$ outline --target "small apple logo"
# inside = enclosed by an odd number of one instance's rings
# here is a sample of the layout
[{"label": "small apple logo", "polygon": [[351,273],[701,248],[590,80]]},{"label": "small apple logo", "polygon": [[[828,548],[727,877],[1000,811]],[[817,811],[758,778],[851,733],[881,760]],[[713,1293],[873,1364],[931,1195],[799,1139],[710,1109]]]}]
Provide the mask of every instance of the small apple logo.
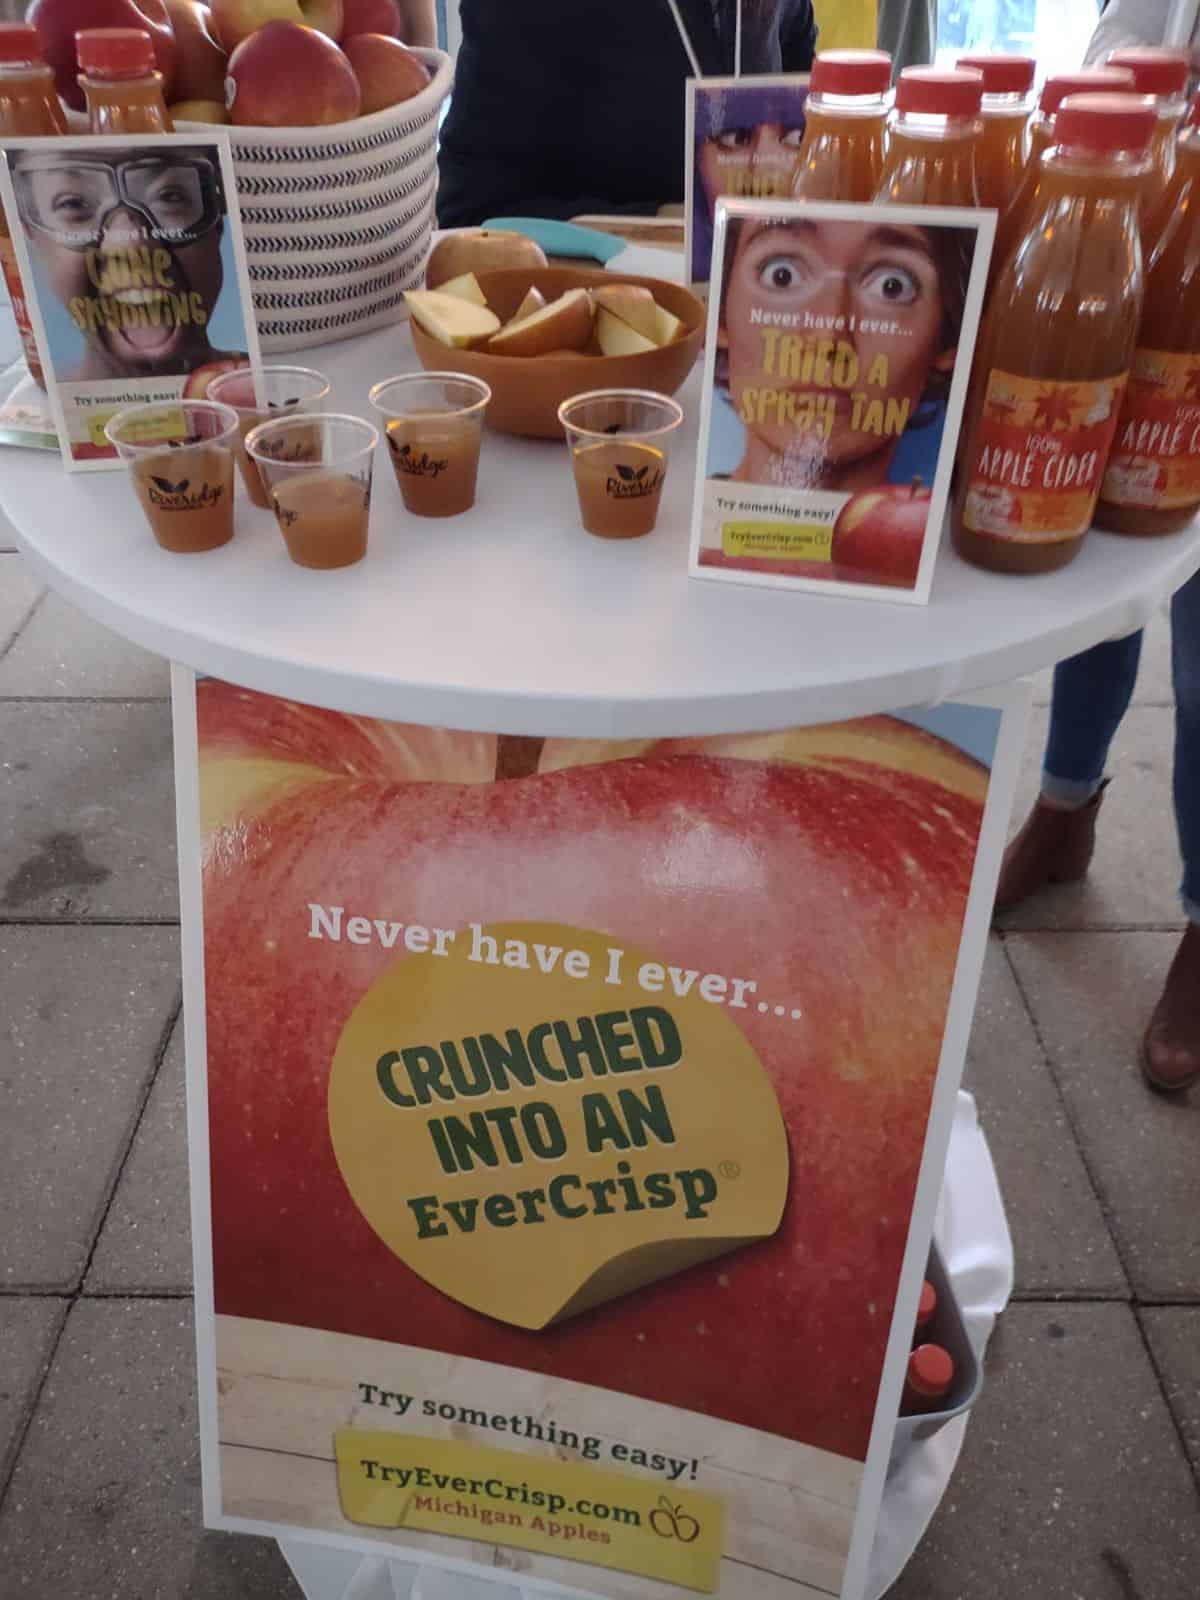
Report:
[{"label": "small apple logo", "polygon": [[682,1506],[672,1504],[665,1494],[660,1496],[658,1506],[649,1514],[649,1523],[653,1532],[660,1537],[676,1539],[684,1543],[694,1542],[700,1535],[700,1525],[696,1518],[683,1510]]},{"label": "small apple logo", "polygon": [[931,507],[931,492],[923,488],[920,477],[908,485],[886,486],[857,493],[843,507],[835,524],[830,552],[837,579],[910,587],[915,586],[924,538]]}]

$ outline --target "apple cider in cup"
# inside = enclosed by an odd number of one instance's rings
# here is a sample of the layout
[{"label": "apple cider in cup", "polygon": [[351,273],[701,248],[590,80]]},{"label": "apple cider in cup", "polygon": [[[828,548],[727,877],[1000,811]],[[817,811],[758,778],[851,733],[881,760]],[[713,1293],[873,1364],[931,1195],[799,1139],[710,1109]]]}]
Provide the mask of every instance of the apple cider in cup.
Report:
[{"label": "apple cider in cup", "polygon": [[384,420],[389,455],[406,510],[413,515],[437,518],[455,516],[468,510],[475,504],[483,416],[491,397],[491,388],[481,380],[455,373],[424,372],[388,380],[373,387],[368,399]]},{"label": "apple cider in cup", "polygon": [[[331,385],[320,372],[302,367],[268,365],[259,369],[257,375],[247,366],[219,375],[208,384],[208,395],[213,400],[231,407],[238,413],[239,429],[235,442],[236,455],[244,486],[251,503],[266,510],[274,508],[258,468],[245,452],[245,438],[259,424],[281,416],[316,410],[328,397]],[[315,460],[317,444],[312,432],[297,431],[288,437],[286,448],[294,460]]]},{"label": "apple cider in cup", "polygon": [[354,564],[366,554],[371,490],[358,477],[332,472],[313,472],[278,481],[272,490],[273,508],[292,561],[310,569],[327,570]]},{"label": "apple cider in cup", "polygon": [[104,432],[127,468],[134,492],[157,543],[169,552],[189,554],[212,550],[230,541],[234,531],[234,458],[232,441],[237,429],[237,415],[228,407],[209,401],[183,400],[176,402],[153,402],[126,407],[109,419]]},{"label": "apple cider in cup", "polygon": [[652,531],[656,523],[666,464],[664,452],[649,445],[623,442],[585,444],[574,455],[574,469],[582,523],[586,530],[600,537],[615,539],[638,538]]}]

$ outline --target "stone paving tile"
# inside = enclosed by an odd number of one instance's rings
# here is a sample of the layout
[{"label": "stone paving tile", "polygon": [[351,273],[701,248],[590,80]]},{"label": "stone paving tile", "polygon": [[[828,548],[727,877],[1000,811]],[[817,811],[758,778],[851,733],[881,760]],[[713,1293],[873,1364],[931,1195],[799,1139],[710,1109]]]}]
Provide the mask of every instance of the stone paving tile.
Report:
[{"label": "stone paving tile", "polygon": [[1193,1481],[1130,1308],[1111,1304],[1021,1303],[1006,1310],[990,1345],[985,1388],[972,1418],[954,1478],[927,1534],[887,1600],[1158,1600],[1187,1600],[1200,1592],[1200,1510]]},{"label": "stone paving tile", "polygon": [[6,1481],[25,1419],[34,1398],[66,1308],[66,1301],[49,1298],[24,1298],[0,1297],[0,1491]]},{"label": "stone paving tile", "polygon": [[101,1600],[302,1600],[273,1540],[204,1532],[201,1526],[199,1457],[191,1303],[84,1299],[73,1307],[0,1514],[0,1564],[6,1600]]},{"label": "stone paving tile", "polygon": [[0,1287],[14,1291],[30,1287],[65,1291],[78,1287],[178,989],[178,945],[174,929],[0,926],[0,1219]]},{"label": "stone paving tile", "polygon": [[[1115,739],[1109,768],[1114,777],[1099,820],[1096,854],[1089,875],[1082,883],[1047,889],[1001,920],[1003,928],[1083,928],[1183,926],[1178,891],[1181,868],[1171,796],[1171,778],[1174,714],[1168,707],[1131,708]],[[1033,712],[1012,820],[1013,833],[1023,821],[1037,793],[1048,713],[1043,709]]]},{"label": "stone paving tile", "polygon": [[1188,1307],[1147,1307],[1141,1313],[1141,1320],[1152,1355],[1162,1378],[1167,1399],[1181,1433],[1195,1473],[1200,1477],[1200,1309]]},{"label": "stone paving tile", "polygon": [[1140,1300],[1200,1300],[1200,1206],[1197,1202],[1198,1154],[1200,1150],[1200,1095],[1168,1097],[1153,1093],[1144,1082],[1137,1063],[1142,1030],[1158,996],[1177,940],[1169,933],[1111,934],[1046,933],[1009,937],[1007,947],[1072,1120],[1135,1296]]},{"label": "stone paving tile", "polygon": [[[0,553],[0,661],[10,647],[17,633],[44,592],[43,587],[35,581],[21,557],[14,553]],[[3,551],[2,534],[0,530],[0,552]]]},{"label": "stone paving tile", "polygon": [[0,697],[39,696],[67,696],[120,698],[150,696],[164,698],[170,693],[169,663],[131,644],[93,620],[61,597],[49,594],[0,665]]},{"label": "stone paving tile", "polygon": [[177,917],[178,898],[174,830],[170,707],[156,704],[69,704],[0,702],[0,749],[5,763],[3,799],[4,828],[0,829],[0,920],[42,917],[141,919]]},{"label": "stone paving tile", "polygon": [[1058,1093],[999,939],[989,943],[963,1084],[976,1095],[980,1118],[993,1154],[1013,1238],[1016,1268],[1016,1294],[1037,1297],[1064,1295],[1128,1297],[1128,1287]]},{"label": "stone paving tile", "polygon": [[[1168,705],[1174,701],[1170,664],[1170,621],[1165,609],[1157,612],[1146,628],[1138,679],[1134,695],[1134,705]],[[1034,706],[1048,705],[1051,699],[1053,668],[1048,668],[1034,676]]]},{"label": "stone paving tile", "polygon": [[190,1291],[192,1283],[184,1069],[183,1028],[178,1022],[145,1110],[96,1249],[84,1292]]}]

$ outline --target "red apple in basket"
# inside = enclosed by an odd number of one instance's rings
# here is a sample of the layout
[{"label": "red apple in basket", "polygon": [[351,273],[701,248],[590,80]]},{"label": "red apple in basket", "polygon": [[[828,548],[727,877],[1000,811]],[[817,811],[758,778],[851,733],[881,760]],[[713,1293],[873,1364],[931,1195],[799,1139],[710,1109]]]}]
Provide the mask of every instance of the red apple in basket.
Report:
[{"label": "red apple in basket", "polygon": [[361,114],[365,115],[391,107],[411,98],[430,83],[430,73],[418,56],[397,39],[380,34],[362,33],[343,41],[343,51],[357,77],[361,93]]},{"label": "red apple in basket", "polygon": [[844,505],[838,516],[832,538],[831,558],[838,579],[911,587],[915,585],[932,497],[917,478],[909,485],[886,486],[859,492]]},{"label": "red apple in basket", "polygon": [[174,81],[177,56],[176,38],[165,0],[33,0],[25,19],[37,27],[48,64],[54,69],[56,89],[65,103],[77,110],[84,109],[84,96],[77,82],[78,68],[74,35],[78,30],[96,28],[139,28],[149,33],[153,41],[158,68],[162,73],[164,94],[168,100],[175,97]]},{"label": "red apple in basket", "polygon": [[314,28],[336,41],[342,31],[343,19],[342,0],[213,0],[212,19],[219,40],[226,50],[232,52],[239,43],[273,21],[285,21]]},{"label": "red apple in basket", "polygon": [[174,30],[177,48],[177,63],[171,98],[176,101],[210,101],[224,103],[227,53],[216,37],[209,8],[198,0],[165,0]]},{"label": "red apple in basket", "polygon": [[343,44],[352,37],[362,34],[376,34],[402,39],[404,30],[401,14],[396,0],[343,0],[343,23],[339,41]]},{"label": "red apple in basket", "polygon": [[[768,736],[623,745],[561,741],[545,745],[541,770],[491,783],[496,742],[467,735],[368,723],[204,680],[198,690],[205,842],[204,891],[216,1311],[396,1341],[606,1387],[788,1436],[858,1459],[865,1451],[915,1183],[981,815],[984,773],[953,747],[891,717]],[[388,1250],[351,1201],[330,1147],[327,1096],[330,1062],[345,1020],[374,981],[400,959],[395,950],[310,938],[310,903],[440,928],[530,918],[601,931],[682,967],[754,978],[765,1008],[731,1012],[771,1076],[790,1135],[790,1194],[775,1236],[534,1333],[477,1313],[431,1288]]]},{"label": "red apple in basket", "polygon": [[322,32],[289,21],[271,21],[237,46],[228,62],[227,105],[234,125],[277,127],[311,127],[344,122],[359,116],[361,97],[358,82],[350,63],[335,43]]}]

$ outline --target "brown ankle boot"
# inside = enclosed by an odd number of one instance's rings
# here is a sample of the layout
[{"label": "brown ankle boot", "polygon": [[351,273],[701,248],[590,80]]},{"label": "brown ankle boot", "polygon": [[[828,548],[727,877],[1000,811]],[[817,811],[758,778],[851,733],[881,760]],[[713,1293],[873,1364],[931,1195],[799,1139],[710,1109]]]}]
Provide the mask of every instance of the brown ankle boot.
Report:
[{"label": "brown ankle boot", "polygon": [[994,908],[996,914],[1014,909],[1043,887],[1077,881],[1085,876],[1094,851],[1096,821],[1107,781],[1083,807],[1072,810],[1054,808],[1039,798],[1026,821],[1005,852],[1000,872]]},{"label": "brown ankle boot", "polygon": [[1153,1088],[1166,1092],[1184,1090],[1200,1077],[1200,926],[1190,922],[1174,958],[1163,990],[1144,1037],[1141,1062],[1144,1075]]}]

